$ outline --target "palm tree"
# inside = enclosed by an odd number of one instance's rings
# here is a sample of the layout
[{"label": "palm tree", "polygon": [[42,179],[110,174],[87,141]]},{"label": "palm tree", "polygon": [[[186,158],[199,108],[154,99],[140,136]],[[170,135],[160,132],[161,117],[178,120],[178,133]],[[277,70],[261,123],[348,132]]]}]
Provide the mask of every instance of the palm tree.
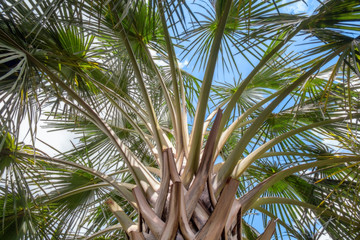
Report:
[{"label": "palm tree", "polygon": [[[358,140],[360,56],[359,25],[360,3],[356,0],[321,0],[317,9],[311,16],[283,13],[287,6],[301,1],[198,1],[192,4],[182,1],[61,1],[55,0],[25,1],[1,0],[0,45],[0,92],[1,106],[0,172],[1,239],[271,239],[318,239],[324,233],[334,239],[360,239],[359,192],[359,144]],[[40,117],[47,117],[48,128],[77,132],[79,137],[72,150],[50,156],[34,146],[24,145],[19,138],[20,123],[27,121],[30,127],[29,133],[35,143],[36,125]],[[190,59],[193,74],[181,68],[178,59]],[[337,149],[330,148],[324,139],[335,140]],[[308,42],[297,52],[299,38]],[[221,80],[226,76],[235,80]]]}]

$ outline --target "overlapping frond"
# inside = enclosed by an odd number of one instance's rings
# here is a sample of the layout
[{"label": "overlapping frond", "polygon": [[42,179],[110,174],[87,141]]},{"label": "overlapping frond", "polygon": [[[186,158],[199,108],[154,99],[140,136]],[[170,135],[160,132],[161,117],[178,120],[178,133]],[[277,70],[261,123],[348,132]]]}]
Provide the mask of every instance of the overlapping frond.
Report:
[{"label": "overlapping frond", "polygon": [[[316,239],[325,234],[334,239],[356,239],[360,228],[359,207],[359,76],[359,17],[360,5],[358,1],[323,0],[311,15],[287,13],[286,8],[301,1],[197,1],[193,3],[185,1],[60,1],[56,0],[20,1],[7,0],[0,3],[0,206],[0,236],[12,239],[123,239],[167,239],[171,238],[198,239],[240,238],[249,239],[269,239],[274,234],[275,238]],[[66,130],[76,134],[72,149],[50,156],[33,146],[23,144],[19,138],[22,123],[28,122],[32,144],[36,143],[39,118],[51,131]],[[179,63],[179,56],[191,62],[187,67]]]}]

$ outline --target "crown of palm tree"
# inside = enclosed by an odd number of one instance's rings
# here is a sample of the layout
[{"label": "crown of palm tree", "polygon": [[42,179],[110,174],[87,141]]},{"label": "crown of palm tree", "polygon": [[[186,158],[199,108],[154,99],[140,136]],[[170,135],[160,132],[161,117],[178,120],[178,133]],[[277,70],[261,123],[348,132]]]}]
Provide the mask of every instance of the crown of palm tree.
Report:
[{"label": "crown of palm tree", "polygon": [[[358,0],[318,0],[319,6],[311,15],[286,13],[287,7],[303,1],[253,1],[249,0],[205,1],[116,1],[5,0],[0,2],[0,200],[1,212],[0,237],[4,239],[268,239],[320,239],[323,235],[336,239],[360,239],[359,171],[360,157],[358,136],[360,67],[359,38],[360,4]],[[21,123],[28,122],[31,140],[35,143],[39,118],[46,118],[47,127],[53,130],[69,130],[79,135],[72,149],[51,156],[32,145],[24,145],[19,138]],[[190,62],[187,67],[181,69],[180,58]]]}]

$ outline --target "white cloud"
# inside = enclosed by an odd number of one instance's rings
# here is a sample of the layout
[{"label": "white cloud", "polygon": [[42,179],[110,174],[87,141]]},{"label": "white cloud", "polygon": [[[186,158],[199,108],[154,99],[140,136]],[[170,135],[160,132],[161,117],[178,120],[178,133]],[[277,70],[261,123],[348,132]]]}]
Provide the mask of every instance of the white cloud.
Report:
[{"label": "white cloud", "polygon": [[317,77],[318,78],[326,80],[329,80],[331,76],[332,72],[333,71],[325,71],[327,72],[323,72],[321,73],[316,75]]},{"label": "white cloud", "polygon": [[151,55],[154,60],[155,64],[159,66],[166,66],[168,65],[165,61],[161,60],[158,59],[158,56],[156,51],[152,49],[149,49]]},{"label": "white cloud", "polygon": [[332,149],[336,152],[338,152],[342,149],[338,147],[341,146],[340,142],[336,140],[327,138],[323,138],[323,142],[322,140],[323,144],[324,144],[328,147]]},{"label": "white cloud", "polygon": [[332,238],[326,233],[322,234],[318,239],[319,240],[332,240]]},{"label": "white cloud", "polygon": [[[152,49],[149,49],[150,53],[153,58],[156,65],[161,67],[165,66],[169,66],[167,65],[169,64],[164,61],[159,59],[159,56],[158,56],[156,51]],[[184,68],[185,67],[189,64],[188,60],[183,60],[185,61],[181,62],[178,60],[178,64],[180,68]]]},{"label": "white cloud", "polygon": [[[312,225],[313,223],[316,227],[316,232],[314,232],[314,239],[319,240],[333,240],[328,234],[325,229],[321,226],[319,222],[317,222],[317,218],[315,214],[312,212],[310,212],[310,217],[312,220]],[[302,216],[297,213],[296,212],[296,216],[298,221],[302,221]],[[319,235],[320,234],[322,235]]]},{"label": "white cloud", "polygon": [[186,60],[182,62],[178,61],[178,64],[180,68],[184,68],[185,67],[189,64],[188,60]]},{"label": "white cloud", "polygon": [[[288,5],[283,9],[285,9],[287,13],[295,13],[293,14],[305,13],[307,12],[309,8],[308,7],[303,1],[298,1],[298,2]],[[282,4],[288,3],[293,0],[282,0],[281,4]]]},{"label": "white cloud", "polygon": [[[45,122],[41,120],[37,123],[36,139],[34,139],[34,144],[36,148],[41,150],[50,155],[57,155],[58,152],[46,145],[47,144],[51,146],[61,152],[64,152],[73,148],[71,141],[76,144],[78,140],[76,139],[77,135],[76,134],[66,130],[64,130],[49,132],[49,131],[54,129],[44,128]],[[27,121],[23,121],[20,126],[19,140],[23,142],[28,145],[33,145],[29,131],[29,125]],[[42,143],[41,141],[45,142],[46,144]]]},{"label": "white cloud", "polygon": [[327,146],[329,148],[338,153],[339,152],[341,151],[341,147],[340,149],[341,143],[335,139],[331,138],[330,137],[323,134],[322,132],[315,129],[313,129],[309,131],[314,135],[315,135],[321,139],[323,144]]}]

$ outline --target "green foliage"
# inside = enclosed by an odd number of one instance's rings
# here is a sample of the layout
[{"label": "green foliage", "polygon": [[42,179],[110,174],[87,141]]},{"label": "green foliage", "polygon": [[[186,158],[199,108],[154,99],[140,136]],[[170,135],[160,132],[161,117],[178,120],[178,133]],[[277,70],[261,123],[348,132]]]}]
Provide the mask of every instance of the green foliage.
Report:
[{"label": "green foliage", "polygon": [[[271,219],[277,219],[274,235],[274,239],[317,239],[322,235],[337,239],[356,239],[360,238],[359,129],[360,43],[359,39],[360,5],[358,0],[318,0],[319,7],[309,15],[288,13],[287,8],[304,1],[219,0],[199,1],[108,1],[9,0],[0,2],[0,239],[126,239],[138,233],[150,239],[165,230],[183,238],[187,234],[206,236],[201,230],[210,228],[235,238],[241,233],[244,239],[258,239]],[[79,137],[73,140],[73,148],[65,152],[60,149],[56,156],[49,156],[35,146],[39,122],[46,122],[48,129],[70,131]],[[207,221],[215,212],[220,219],[217,202],[225,198],[234,203],[219,207],[229,211],[225,219]],[[228,186],[231,178],[239,180],[236,195],[222,196]],[[28,123],[32,146],[21,143],[23,123]],[[181,216],[175,221],[187,221],[173,225],[180,229],[157,229],[172,223],[169,217],[173,212]],[[168,148],[174,153],[174,162],[178,171],[174,171]],[[191,63],[185,67],[179,62],[185,60]],[[264,229],[253,223],[262,221]],[[216,122],[215,116],[223,116]],[[139,207],[139,199],[145,199]]]}]

